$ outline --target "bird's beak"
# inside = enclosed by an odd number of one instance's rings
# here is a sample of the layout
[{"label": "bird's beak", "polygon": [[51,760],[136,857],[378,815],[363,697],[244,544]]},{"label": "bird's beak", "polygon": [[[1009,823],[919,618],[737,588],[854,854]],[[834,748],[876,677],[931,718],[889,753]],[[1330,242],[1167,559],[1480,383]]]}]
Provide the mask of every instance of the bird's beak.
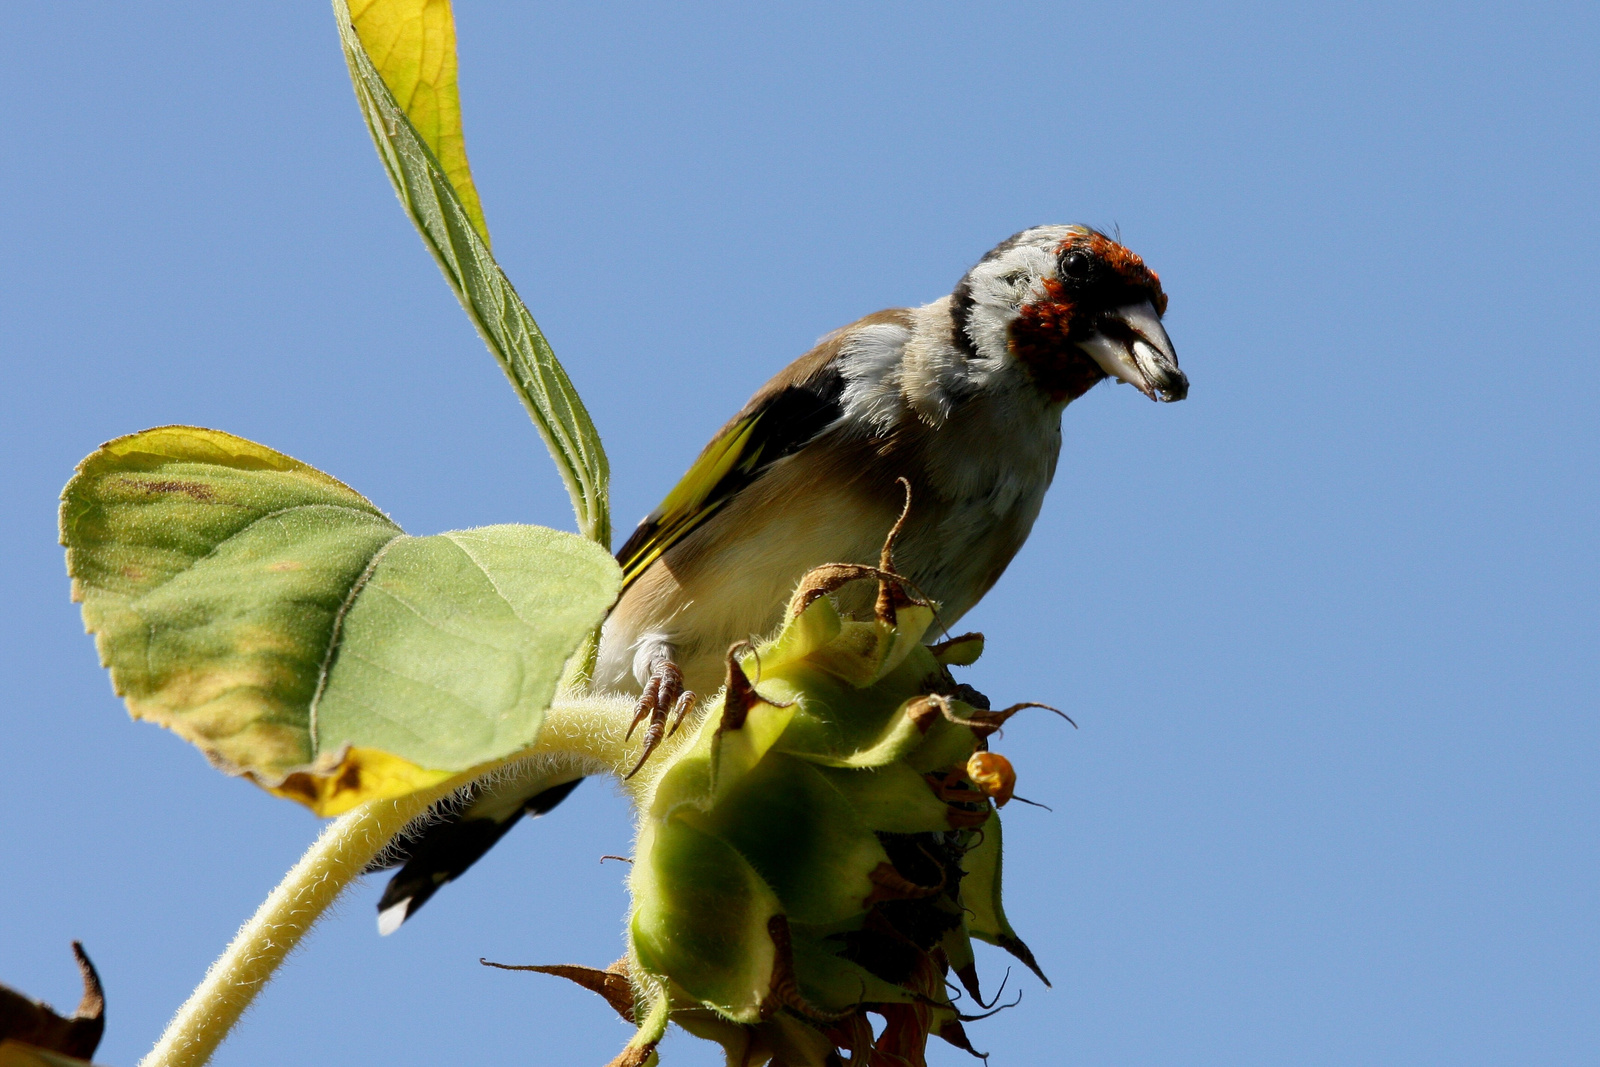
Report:
[{"label": "bird's beak", "polygon": [[1174,349],[1152,304],[1146,301],[1116,309],[1092,336],[1078,343],[1108,375],[1133,385],[1152,400],[1171,402],[1185,399],[1189,382],[1179,367]]}]

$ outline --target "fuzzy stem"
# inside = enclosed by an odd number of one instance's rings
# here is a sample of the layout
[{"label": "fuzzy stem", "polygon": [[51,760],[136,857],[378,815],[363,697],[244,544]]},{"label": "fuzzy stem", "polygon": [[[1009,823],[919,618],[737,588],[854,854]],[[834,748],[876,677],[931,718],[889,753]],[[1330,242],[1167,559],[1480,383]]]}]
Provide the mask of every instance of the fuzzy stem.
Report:
[{"label": "fuzzy stem", "polygon": [[506,764],[531,759],[546,759],[551,767],[620,775],[636,756],[639,738],[627,741],[622,737],[632,709],[632,699],[588,698],[567,699],[549,708],[537,743],[509,760],[463,774],[438,785],[397,799],[370,802],[331,822],[215,962],[138,1067],[199,1067],[206,1063],[283,961],[335,900],[392,838],[435,803],[482,775],[498,773]]},{"label": "fuzzy stem", "polygon": [[330,823],[209,969],[202,981],[173,1018],[157,1043],[140,1063],[140,1067],[198,1067],[206,1063],[285,958],[348,885],[399,831],[436,801],[463,785],[462,777],[398,799],[368,802]]}]

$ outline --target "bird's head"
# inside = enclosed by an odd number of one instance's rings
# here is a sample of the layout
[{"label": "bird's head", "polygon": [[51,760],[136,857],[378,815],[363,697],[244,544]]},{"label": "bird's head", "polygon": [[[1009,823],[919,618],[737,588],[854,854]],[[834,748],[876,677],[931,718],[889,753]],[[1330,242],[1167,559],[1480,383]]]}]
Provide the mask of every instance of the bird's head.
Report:
[{"label": "bird's head", "polygon": [[1174,401],[1184,399],[1189,387],[1161,321],[1168,302],[1156,274],[1137,255],[1105,235],[1085,226],[1040,226],[1018,233],[997,246],[964,276],[951,297],[955,344],[971,358],[1019,364],[1053,404],[1071,401],[1108,376],[1130,383],[1153,400]]}]

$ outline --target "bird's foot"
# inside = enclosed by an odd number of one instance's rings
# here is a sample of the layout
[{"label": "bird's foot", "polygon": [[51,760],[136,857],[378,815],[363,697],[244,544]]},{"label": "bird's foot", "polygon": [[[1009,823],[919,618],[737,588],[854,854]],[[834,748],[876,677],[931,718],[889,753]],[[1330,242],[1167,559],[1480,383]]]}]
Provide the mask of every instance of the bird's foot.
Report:
[{"label": "bird's foot", "polygon": [[635,714],[626,736],[630,738],[641,723],[649,721],[642,738],[643,748],[637,763],[625,777],[630,778],[637,774],[663,739],[675,733],[697,700],[696,694],[685,689],[681,670],[669,659],[663,658],[655,664],[635,707]]}]

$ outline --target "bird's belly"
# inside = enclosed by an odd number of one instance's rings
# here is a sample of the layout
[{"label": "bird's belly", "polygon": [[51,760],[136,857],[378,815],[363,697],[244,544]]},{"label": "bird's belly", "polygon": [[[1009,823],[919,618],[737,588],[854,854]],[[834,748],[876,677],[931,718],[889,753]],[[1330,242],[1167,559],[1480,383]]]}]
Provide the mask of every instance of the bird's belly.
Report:
[{"label": "bird's belly", "polygon": [[[704,695],[723,684],[727,649],[736,642],[764,638],[775,630],[798,581],[809,569],[831,562],[876,564],[886,536],[906,499],[893,478],[903,471],[914,484],[908,522],[894,554],[895,569],[912,581],[913,593],[938,602],[942,625],[952,625],[993,585],[1028,536],[1053,473],[1059,442],[1058,414],[1044,411],[1033,421],[979,411],[956,441],[936,436],[913,450],[882,454],[872,442],[828,452],[825,462],[806,452],[784,459],[661,557],[625,591],[604,627],[595,680],[602,687],[634,692],[640,688],[638,650],[655,645],[668,645],[690,688]],[[841,609],[857,615],[870,611],[875,592],[870,581],[838,594]],[[974,430],[985,447],[970,447]]]},{"label": "bird's belly", "polygon": [[938,604],[940,625],[952,626],[993,586],[1027,538],[1042,502],[1043,490],[1018,498],[1001,510],[991,509],[989,501],[964,502],[942,509],[929,524],[910,528],[896,553],[897,568],[915,583],[917,594]]},{"label": "bird's belly", "polygon": [[914,499],[909,525],[895,558],[900,570],[918,582],[921,592],[940,605],[940,623],[951,626],[993,586],[1028,537],[1053,477],[1060,446],[1058,411],[978,408],[961,413],[965,423],[954,432],[930,439],[920,461],[925,483],[919,498]]},{"label": "bird's belly", "polygon": [[[876,563],[883,540],[896,515],[891,501],[869,499],[854,493],[809,491],[804,486],[778,483],[769,490],[742,495],[669,551],[625,592],[605,625],[596,677],[597,684],[627,692],[639,689],[632,658],[641,641],[660,640],[670,645],[688,687],[706,695],[722,685],[728,648],[741,640],[764,638],[776,629],[799,579],[811,569],[829,562]],[[872,590],[863,582],[862,602],[871,603]]]}]

